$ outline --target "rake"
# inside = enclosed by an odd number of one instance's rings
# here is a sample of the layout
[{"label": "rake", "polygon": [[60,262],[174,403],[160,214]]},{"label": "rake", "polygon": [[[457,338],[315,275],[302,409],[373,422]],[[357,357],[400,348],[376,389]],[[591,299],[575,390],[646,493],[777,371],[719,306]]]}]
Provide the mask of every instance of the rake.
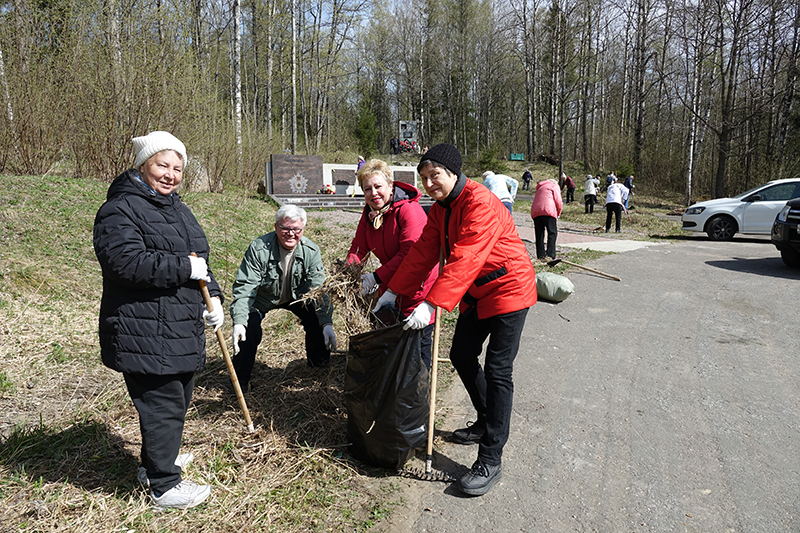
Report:
[{"label": "rake", "polygon": [[[230,356],[227,347],[223,332],[219,329],[216,329],[216,336],[222,352],[238,401],[247,425],[247,429],[249,433],[254,433],[254,428],[236,373]],[[204,301],[209,312],[213,311],[214,306],[205,281],[199,280],[200,286]]]}]

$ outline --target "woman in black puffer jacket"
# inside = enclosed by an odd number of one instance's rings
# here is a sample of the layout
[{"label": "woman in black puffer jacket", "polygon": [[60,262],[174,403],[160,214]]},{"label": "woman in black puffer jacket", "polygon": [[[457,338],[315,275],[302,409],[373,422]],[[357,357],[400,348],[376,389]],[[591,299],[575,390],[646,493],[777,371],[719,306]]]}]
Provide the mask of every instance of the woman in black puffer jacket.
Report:
[{"label": "woman in black puffer jacket", "polygon": [[[94,248],[103,273],[103,294],[101,303],[99,327],[102,360],[105,365],[122,373],[139,417],[142,437],[140,481],[149,483],[154,504],[161,507],[189,508],[201,503],[210,493],[210,487],[181,479],[181,469],[191,458],[191,453],[178,456],[186,413],[193,393],[194,375],[205,364],[205,343],[204,322],[218,328],[223,320],[220,289],[207,265],[209,246],[202,228],[176,192],[186,161],[186,151],[182,142],[167,132],[153,132],[146,136],[134,138],[135,167],[118,176],[109,187],[107,199],[96,215],[94,227]],[[198,280],[206,280],[214,305],[214,312],[206,313]]]}]

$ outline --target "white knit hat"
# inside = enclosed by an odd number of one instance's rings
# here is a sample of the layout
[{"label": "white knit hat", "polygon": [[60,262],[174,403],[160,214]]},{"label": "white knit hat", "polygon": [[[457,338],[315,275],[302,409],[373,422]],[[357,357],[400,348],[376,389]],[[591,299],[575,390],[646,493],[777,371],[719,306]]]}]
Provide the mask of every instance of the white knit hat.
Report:
[{"label": "white knit hat", "polygon": [[135,157],[133,168],[138,168],[151,157],[157,153],[166,150],[172,150],[180,154],[184,169],[187,164],[187,158],[185,146],[182,142],[170,133],[163,131],[154,131],[145,136],[136,137],[132,138],[133,150]]}]

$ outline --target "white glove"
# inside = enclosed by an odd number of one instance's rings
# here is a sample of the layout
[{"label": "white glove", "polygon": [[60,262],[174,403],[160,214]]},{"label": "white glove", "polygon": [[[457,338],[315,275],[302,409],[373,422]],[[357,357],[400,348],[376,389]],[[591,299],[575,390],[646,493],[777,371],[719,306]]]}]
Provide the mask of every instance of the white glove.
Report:
[{"label": "white glove", "polygon": [[416,307],[405,321],[403,328],[404,330],[413,329],[421,329],[429,325],[432,316],[435,308],[426,302],[423,302]]},{"label": "white glove", "polygon": [[361,275],[362,286],[361,297],[366,296],[372,293],[376,289],[379,284],[374,273],[367,273]]},{"label": "white glove", "polygon": [[331,324],[326,324],[323,328],[323,333],[325,345],[328,350],[332,351],[336,351],[337,347],[337,341],[335,333]]},{"label": "white glove", "polygon": [[191,270],[190,279],[197,280],[202,280],[206,282],[210,282],[211,280],[208,274],[208,267],[205,259],[201,257],[188,256],[190,261]]},{"label": "white glove", "polygon": [[238,354],[239,350],[239,342],[246,340],[246,326],[239,324],[235,324],[233,328],[232,339],[233,346],[234,350],[234,355]]},{"label": "white glove", "polygon": [[224,313],[220,299],[217,297],[212,297],[211,300],[214,308],[210,311],[207,310],[203,312],[203,316],[206,322],[206,325],[214,327],[215,333],[223,323],[224,319]]},{"label": "white glove", "polygon": [[387,290],[378,300],[375,306],[372,310],[373,313],[377,313],[381,308],[385,306],[393,303],[396,301],[397,295],[391,291]]}]

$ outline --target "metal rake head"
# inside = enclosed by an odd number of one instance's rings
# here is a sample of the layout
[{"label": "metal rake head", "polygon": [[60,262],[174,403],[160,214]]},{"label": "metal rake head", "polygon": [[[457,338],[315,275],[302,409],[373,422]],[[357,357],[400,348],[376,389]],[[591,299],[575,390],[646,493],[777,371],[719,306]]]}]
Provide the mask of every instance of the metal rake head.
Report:
[{"label": "metal rake head", "polygon": [[428,472],[421,468],[406,465],[398,471],[399,475],[404,477],[426,481],[449,482],[453,482],[457,479],[445,471],[436,470],[432,469]]}]

